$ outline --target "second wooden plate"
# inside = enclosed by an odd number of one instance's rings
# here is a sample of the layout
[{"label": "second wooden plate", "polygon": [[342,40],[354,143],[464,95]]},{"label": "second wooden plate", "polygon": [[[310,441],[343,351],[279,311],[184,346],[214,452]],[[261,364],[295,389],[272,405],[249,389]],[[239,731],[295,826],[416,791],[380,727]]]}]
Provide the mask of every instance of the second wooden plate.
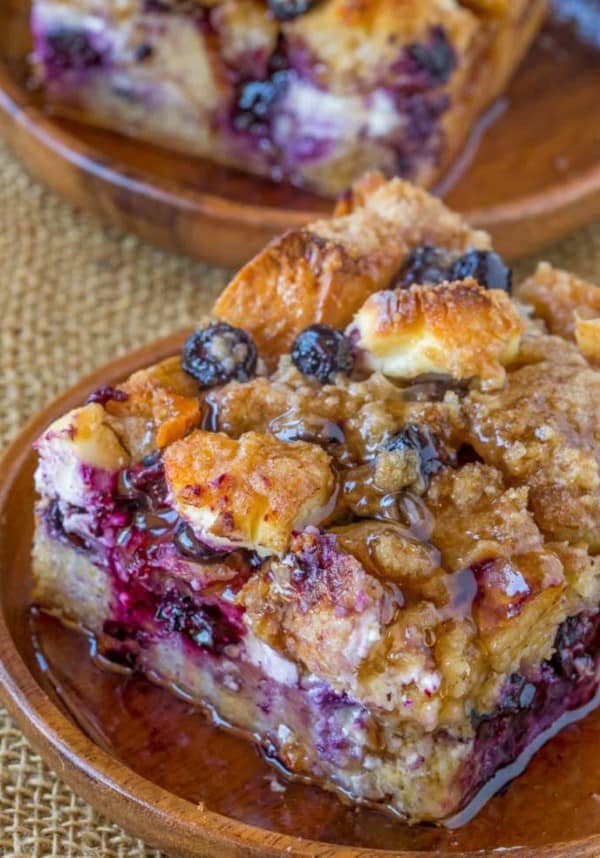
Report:
[{"label": "second wooden plate", "polygon": [[[30,171],[77,205],[91,210],[103,218],[167,249],[221,265],[237,268],[274,236],[289,227],[300,225],[329,209],[331,204],[308,194],[106,132],[46,115],[41,96],[28,86],[29,1],[5,0],[0,11],[0,130]],[[461,160],[445,183],[447,202],[475,224],[490,230],[500,251],[514,257],[531,251],[600,214],[600,126],[597,119],[600,84],[600,53],[580,44],[565,26],[554,25],[544,30],[504,98],[475,132]]]}]

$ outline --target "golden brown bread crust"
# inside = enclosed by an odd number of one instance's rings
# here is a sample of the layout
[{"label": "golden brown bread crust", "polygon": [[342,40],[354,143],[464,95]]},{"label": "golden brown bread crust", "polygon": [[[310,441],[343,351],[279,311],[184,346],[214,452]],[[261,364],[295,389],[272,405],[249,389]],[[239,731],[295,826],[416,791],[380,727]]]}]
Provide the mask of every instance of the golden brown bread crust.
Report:
[{"label": "golden brown bread crust", "polygon": [[502,385],[505,375],[504,367],[517,354],[519,338],[524,326],[513,303],[503,291],[484,289],[472,279],[455,283],[444,283],[438,286],[412,286],[407,290],[377,292],[368,299],[357,314],[349,330],[362,354],[360,360],[363,367],[371,370],[379,369],[392,378],[409,379],[428,373],[446,374],[460,380],[476,377],[487,387]]},{"label": "golden brown bread crust", "polygon": [[286,443],[278,440],[273,435],[247,432],[237,441],[222,434],[198,430],[168,447],[164,452],[165,474],[174,505],[182,517],[214,543],[249,548],[261,553],[282,552],[287,549],[293,530],[323,522],[332,511],[336,486],[329,456],[318,446],[302,442]]},{"label": "golden brown bread crust", "polygon": [[381,255],[374,263],[372,273],[368,270],[361,259],[352,256],[342,242],[332,242],[307,229],[288,234],[277,240],[240,272],[217,301],[214,310],[217,317],[239,327],[244,326],[250,331],[264,357],[274,357],[288,351],[297,334],[313,322],[323,321],[341,328],[374,287],[378,277],[389,275],[395,267],[397,258],[386,259]]},{"label": "golden brown bread crust", "polygon": [[216,302],[214,312],[217,317],[250,332],[263,356],[272,358],[288,351],[297,335],[310,324],[320,321],[343,329],[371,293],[387,287],[411,248],[428,243],[458,251],[473,247],[484,249],[491,245],[487,234],[472,229],[438,200],[400,179],[382,185],[377,175],[358,185],[353,202],[346,205],[350,212],[334,219],[318,221],[305,228],[288,233],[273,242],[238,273]]},{"label": "golden brown bread crust", "polygon": [[118,388],[126,397],[123,401],[111,398],[105,405],[113,427],[135,461],[157,448],[161,449],[182,437],[201,422],[202,412],[198,384],[182,369],[180,357],[168,358],[154,366],[135,373]]}]

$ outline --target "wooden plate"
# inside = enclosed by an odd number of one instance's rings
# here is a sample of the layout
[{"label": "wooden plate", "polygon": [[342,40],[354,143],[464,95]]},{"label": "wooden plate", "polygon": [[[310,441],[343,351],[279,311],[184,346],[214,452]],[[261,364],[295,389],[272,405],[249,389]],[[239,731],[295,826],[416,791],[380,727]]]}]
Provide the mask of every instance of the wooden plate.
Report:
[{"label": "wooden plate", "polygon": [[[167,249],[235,269],[285,228],[299,225],[330,209],[330,203],[308,194],[146,145],[106,132],[45,115],[41,95],[29,89],[27,58],[30,49],[27,0],[3,0],[0,11],[0,130],[30,171],[72,202]],[[491,230],[499,250],[512,257],[527,253],[600,215],[600,126],[597,119],[600,82],[600,53],[582,47],[564,26],[555,25],[542,34],[505,97],[475,131],[461,162],[443,184],[448,203],[476,224]]]},{"label": "wooden plate", "polygon": [[102,385],[118,382],[131,372],[178,350],[184,334],[173,336],[123,357],[86,379],[52,403],[28,424],[0,462],[0,687],[2,699],[33,745],[64,780],[100,811],[171,855],[222,858],[301,856],[309,858],[425,857],[423,852],[439,856],[495,855],[494,847],[517,847],[510,854],[522,858],[596,858],[600,853],[600,710],[562,732],[538,753],[525,773],[501,794],[491,800],[472,823],[457,831],[420,827],[411,828],[373,811],[347,809],[334,795],[301,784],[287,782],[248,743],[214,726],[188,703],[143,680],[100,670],[90,655],[85,637],[47,617],[30,612],[33,475],[36,459],[31,445],[48,423],[83,400],[88,393]]}]

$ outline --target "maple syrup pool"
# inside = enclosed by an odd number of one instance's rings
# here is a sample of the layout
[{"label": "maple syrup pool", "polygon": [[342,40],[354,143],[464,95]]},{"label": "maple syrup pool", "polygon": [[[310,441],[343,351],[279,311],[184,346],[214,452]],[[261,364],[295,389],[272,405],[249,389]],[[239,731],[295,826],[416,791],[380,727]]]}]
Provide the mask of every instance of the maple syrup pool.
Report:
[{"label": "maple syrup pool", "polygon": [[290,780],[268,763],[256,748],[229,730],[217,728],[199,708],[138,676],[104,670],[94,660],[94,643],[73,629],[65,628],[58,620],[33,609],[30,618],[35,650],[45,687],[93,741],[142,776],[182,798],[247,823],[291,835],[333,843],[381,849],[460,852],[551,844],[582,838],[600,833],[600,708],[562,730],[539,750],[523,773],[491,799],[470,822],[456,828],[410,827],[376,810],[346,807],[331,793]]}]

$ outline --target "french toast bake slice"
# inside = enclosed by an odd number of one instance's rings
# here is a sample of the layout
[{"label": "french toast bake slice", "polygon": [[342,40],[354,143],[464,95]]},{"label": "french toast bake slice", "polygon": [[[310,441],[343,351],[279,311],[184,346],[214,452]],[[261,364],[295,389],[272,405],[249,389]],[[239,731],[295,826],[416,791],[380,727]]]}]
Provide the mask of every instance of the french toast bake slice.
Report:
[{"label": "french toast bake slice", "polygon": [[380,806],[412,822],[446,820],[474,802],[493,777],[497,789],[557,726],[597,700],[600,677],[600,373],[595,353],[582,345],[576,319],[596,320],[600,289],[545,266],[512,293],[511,274],[485,234],[471,230],[437,201],[401,181],[369,176],[339,203],[337,216],[278,240],[237,276],[179,354],[98,392],[55,423],[40,437],[34,558],[35,602],[94,634],[106,661],[158,679],[244,732],[287,769],[352,800]]},{"label": "french toast bake slice", "polygon": [[504,88],[541,24],[547,0],[515,0],[510,3],[461,3],[456,0],[318,0],[204,0],[33,0],[32,19],[35,71],[56,111],[261,175],[302,185],[329,197],[340,192],[366,169],[378,168],[430,186],[453,161],[478,116]]}]

